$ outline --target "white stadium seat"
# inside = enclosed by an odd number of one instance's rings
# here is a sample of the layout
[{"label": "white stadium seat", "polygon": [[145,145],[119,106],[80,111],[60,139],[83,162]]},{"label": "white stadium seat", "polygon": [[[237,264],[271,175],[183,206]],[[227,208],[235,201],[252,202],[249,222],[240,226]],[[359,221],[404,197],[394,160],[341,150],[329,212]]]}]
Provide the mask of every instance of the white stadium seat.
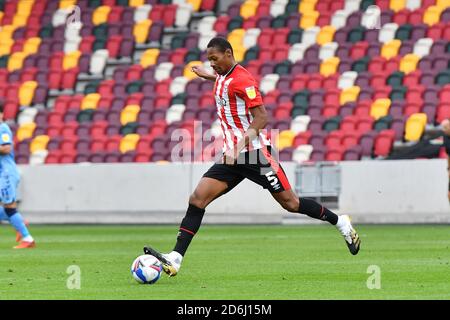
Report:
[{"label": "white stadium seat", "polygon": [[349,12],[345,10],[337,10],[333,15],[331,18],[331,25],[336,28],[336,30],[345,26],[346,24],[347,17],[349,16]]},{"label": "white stadium seat", "polygon": [[150,4],[144,4],[146,5],[142,5],[136,8],[134,14],[134,22],[139,22],[148,19],[150,11],[151,11],[152,7]]},{"label": "white stadium seat", "polygon": [[45,163],[45,160],[48,154],[48,150],[38,150],[31,154],[30,157],[29,164],[32,165],[40,165]]},{"label": "white stadium seat", "polygon": [[107,49],[101,49],[94,52],[91,58],[89,70],[91,74],[99,75],[103,74],[104,69],[109,55],[109,53]]},{"label": "white stadium seat", "polygon": [[338,81],[338,88],[340,89],[344,89],[352,87],[354,84],[358,75],[357,72],[353,71],[345,71],[347,72],[342,73]]},{"label": "white stadium seat", "polygon": [[173,63],[169,62],[164,62],[157,65],[155,73],[155,80],[160,81],[167,79],[170,77],[170,74],[173,67]]},{"label": "white stadium seat", "polygon": [[292,158],[294,162],[301,163],[309,160],[312,152],[313,150],[313,146],[311,145],[301,145],[297,147],[293,152]]},{"label": "white stadium seat", "polygon": [[187,27],[191,18],[192,13],[193,9],[192,5],[188,3],[184,3],[182,4],[178,4],[177,7],[176,15],[175,20],[175,26],[180,27]]},{"label": "white stadium seat", "polygon": [[274,90],[278,81],[280,76],[277,74],[267,74],[261,79],[260,86],[259,88],[262,93],[266,94],[269,92]]},{"label": "white stadium seat", "polygon": [[320,48],[319,55],[319,59],[324,60],[331,58],[335,56],[335,53],[338,47],[338,43],[334,42],[330,42],[325,44]]},{"label": "white stadium seat", "polygon": [[414,46],[413,53],[422,58],[423,57],[429,55],[431,47],[432,47],[433,43],[433,39],[431,38],[422,38],[417,41]]},{"label": "white stadium seat", "polygon": [[257,43],[258,38],[261,32],[261,29],[257,28],[251,28],[247,30],[246,30],[245,34],[243,38],[243,46],[247,49],[252,47],[256,45]]},{"label": "white stadium seat", "polygon": [[383,25],[381,29],[380,28],[379,36],[378,40],[383,43],[386,43],[393,40],[395,38],[395,34],[398,28],[398,24],[394,23],[388,23],[384,25]]},{"label": "white stadium seat", "polygon": [[38,109],[33,107],[28,107],[19,113],[18,118],[18,124],[21,125],[26,123],[30,123],[34,122],[35,117],[38,112]]},{"label": "white stadium seat", "polygon": [[313,45],[316,43],[318,33],[320,32],[321,28],[317,26],[313,26],[315,27],[311,27],[304,30],[302,37],[302,43],[308,46]]},{"label": "white stadium seat", "polygon": [[302,43],[295,43],[290,49],[288,55],[288,60],[294,63],[302,59],[306,50],[309,46],[306,45]]},{"label": "white stadium seat", "polygon": [[185,91],[185,88],[188,81],[188,79],[183,76],[179,76],[181,77],[177,77],[171,82],[169,90],[172,95],[173,96],[174,96]]},{"label": "white stadium seat", "polygon": [[305,132],[306,131],[308,126],[311,119],[310,116],[306,115],[298,115],[300,116],[296,116],[292,121],[290,126],[290,130],[294,131],[297,134],[301,132]]},{"label": "white stadium seat", "polygon": [[186,108],[184,104],[174,104],[176,105],[172,105],[167,111],[166,116],[166,122],[169,124],[176,121],[180,121],[182,119],[183,113],[185,109]]},{"label": "white stadium seat", "polygon": [[288,0],[274,0],[276,1],[272,1],[270,8],[270,14],[272,17],[276,17],[285,13],[285,10],[288,3]]}]

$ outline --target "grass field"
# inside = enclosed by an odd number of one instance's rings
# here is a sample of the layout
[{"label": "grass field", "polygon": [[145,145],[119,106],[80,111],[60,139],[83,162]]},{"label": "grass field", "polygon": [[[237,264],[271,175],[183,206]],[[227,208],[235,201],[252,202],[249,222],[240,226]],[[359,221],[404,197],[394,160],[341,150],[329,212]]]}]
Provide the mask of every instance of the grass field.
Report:
[{"label": "grass field", "polygon": [[[172,250],[178,226],[30,226],[37,241],[37,248],[30,250],[12,250],[14,235],[9,226],[0,226],[0,299],[148,299],[152,300],[205,299],[221,300],[236,299],[283,299],[287,300],[312,299],[450,299],[450,226],[392,226],[360,225],[358,229],[362,242],[362,248],[358,256],[352,256],[348,251],[343,239],[334,228],[324,224],[311,226],[203,226],[191,245],[179,275],[169,279],[165,274],[155,285],[140,285],[132,279],[129,269],[134,258],[142,253],[142,245],[149,244],[164,251]],[[66,272],[70,265],[77,265],[81,271],[81,289],[67,289],[67,280],[72,275]],[[380,270],[380,289],[369,289],[367,283],[374,283],[371,265]]]}]

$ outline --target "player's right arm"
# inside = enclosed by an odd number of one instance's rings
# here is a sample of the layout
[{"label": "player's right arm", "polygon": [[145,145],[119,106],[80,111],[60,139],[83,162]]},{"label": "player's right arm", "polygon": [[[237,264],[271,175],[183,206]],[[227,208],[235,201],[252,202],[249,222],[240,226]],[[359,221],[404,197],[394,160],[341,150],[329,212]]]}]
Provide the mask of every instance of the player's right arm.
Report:
[{"label": "player's right arm", "polygon": [[216,76],[211,74],[206,71],[206,69],[200,66],[193,66],[192,68],[192,72],[193,72],[198,76],[204,79],[215,82],[216,80]]}]

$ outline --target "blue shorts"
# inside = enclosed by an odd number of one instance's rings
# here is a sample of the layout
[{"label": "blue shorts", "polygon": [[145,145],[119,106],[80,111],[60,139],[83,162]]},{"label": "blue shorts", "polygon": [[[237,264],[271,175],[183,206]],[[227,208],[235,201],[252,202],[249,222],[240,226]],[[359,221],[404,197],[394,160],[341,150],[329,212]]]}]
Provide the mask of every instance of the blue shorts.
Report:
[{"label": "blue shorts", "polygon": [[16,201],[16,191],[20,181],[20,178],[14,175],[6,174],[1,174],[0,177],[0,202],[3,204],[8,204],[12,203]]}]

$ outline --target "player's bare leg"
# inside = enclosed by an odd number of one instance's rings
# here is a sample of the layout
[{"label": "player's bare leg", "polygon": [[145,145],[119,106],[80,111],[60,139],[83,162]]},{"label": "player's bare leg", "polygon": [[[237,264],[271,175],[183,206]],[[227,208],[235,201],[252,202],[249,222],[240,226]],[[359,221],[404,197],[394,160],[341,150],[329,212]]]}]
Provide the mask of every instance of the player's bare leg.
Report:
[{"label": "player's bare leg", "polygon": [[357,254],[360,248],[361,241],[356,231],[351,224],[350,217],[347,215],[338,216],[312,199],[300,198],[290,189],[277,193],[272,193],[272,195],[283,208],[290,212],[305,214],[313,218],[330,222],[333,226],[334,224],[343,236],[350,251],[353,255]]},{"label": "player's bare leg", "polygon": [[186,214],[181,223],[177,238],[177,242],[172,252],[167,254],[163,254],[148,246],[144,248],[144,253],[153,255],[162,262],[164,271],[170,276],[175,276],[179,271],[183,257],[193,237],[199,229],[207,205],[217,198],[228,191],[229,189],[228,183],[211,178],[203,177],[192,194],[189,199],[189,206]]}]

